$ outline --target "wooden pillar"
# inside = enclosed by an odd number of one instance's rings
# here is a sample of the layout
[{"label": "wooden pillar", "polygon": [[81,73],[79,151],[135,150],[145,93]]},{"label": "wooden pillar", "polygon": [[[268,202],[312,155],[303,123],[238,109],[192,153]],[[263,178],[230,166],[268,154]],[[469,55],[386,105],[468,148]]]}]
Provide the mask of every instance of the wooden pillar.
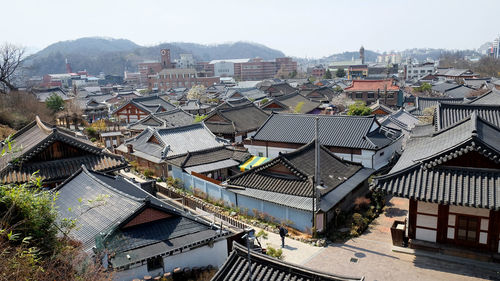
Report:
[{"label": "wooden pillar", "polygon": [[498,211],[490,210],[490,213],[488,229],[488,250],[491,252],[497,253],[498,251],[499,238],[500,230],[500,211]]},{"label": "wooden pillar", "polygon": [[412,239],[415,239],[416,233],[416,227],[417,211],[417,207],[418,201],[414,200],[415,199],[410,199],[409,202],[409,213],[408,232],[408,237]]},{"label": "wooden pillar", "polygon": [[438,211],[437,230],[437,234],[436,241],[439,243],[446,243],[447,237],[448,219],[449,209],[449,205],[445,205],[439,204],[438,207]]}]

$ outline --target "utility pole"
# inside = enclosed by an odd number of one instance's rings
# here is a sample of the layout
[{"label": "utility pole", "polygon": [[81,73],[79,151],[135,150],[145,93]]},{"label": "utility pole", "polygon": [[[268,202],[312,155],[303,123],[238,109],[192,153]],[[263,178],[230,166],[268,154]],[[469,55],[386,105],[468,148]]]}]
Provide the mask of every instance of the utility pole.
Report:
[{"label": "utility pole", "polygon": [[320,153],[319,130],[319,117],[316,116],[315,119],[315,173],[313,183],[313,226],[315,230],[317,226],[316,223],[316,211],[319,207],[319,194],[317,190],[317,187],[320,183]]}]

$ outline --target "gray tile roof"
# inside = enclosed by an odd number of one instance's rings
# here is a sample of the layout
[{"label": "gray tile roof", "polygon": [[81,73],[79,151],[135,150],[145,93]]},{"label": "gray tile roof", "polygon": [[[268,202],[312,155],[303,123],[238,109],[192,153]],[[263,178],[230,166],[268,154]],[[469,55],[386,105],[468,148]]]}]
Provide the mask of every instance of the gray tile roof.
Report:
[{"label": "gray tile roof", "polygon": [[419,119],[414,116],[406,111],[406,110],[402,108],[397,111],[391,114],[384,117],[380,120],[381,125],[389,128],[398,129],[402,129],[408,131],[409,131],[416,125],[420,122]]},{"label": "gray tile roof", "polygon": [[177,108],[167,101],[160,97],[156,95],[151,96],[141,97],[132,99],[128,102],[114,110],[113,113],[114,114],[128,104],[132,104],[143,111],[147,113],[154,113],[163,111],[167,111]]},{"label": "gray tile roof", "polygon": [[[122,157],[102,151],[103,149],[95,146],[88,140],[79,137],[74,133],[65,129],[56,127],[43,122],[36,116],[36,120],[27,125],[12,136],[13,146],[12,152],[0,158],[0,176],[3,183],[20,183],[29,181],[30,176],[37,170],[45,183],[55,182],[64,180],[76,171],[84,164],[96,170],[107,172],[121,169],[127,167],[127,163]],[[61,158],[47,159],[48,160],[35,159],[39,154],[55,143],[58,142],[70,147],[76,148],[80,151],[74,156],[68,156]],[[6,144],[1,144],[0,149],[4,148]]]},{"label": "gray tile roof", "polygon": [[295,110],[299,103],[303,105],[300,108],[300,113],[308,113],[319,107],[321,103],[317,101],[313,101],[301,95],[297,92],[285,95],[279,96],[269,101],[260,107],[265,110],[274,111],[279,110],[275,108],[265,108],[269,105],[273,103],[277,103],[283,107],[285,112],[294,113]]},{"label": "gray tile roof", "polygon": [[419,163],[423,160],[443,151],[451,149],[476,139],[480,140],[490,146],[500,149],[500,142],[498,142],[499,135],[495,134],[499,129],[493,125],[482,119],[474,113],[469,118],[457,123],[451,127],[437,132],[432,131],[430,134],[417,137],[412,135],[408,141],[405,150],[396,164],[391,171],[391,173],[408,168]]},{"label": "gray tile roof", "polygon": [[[374,129],[376,120],[374,116],[356,116],[324,115],[282,114],[272,114],[256,133],[252,138],[256,140],[278,142],[302,144],[306,144],[313,140],[315,135],[315,118],[319,117],[319,137],[321,144],[330,147],[340,147],[364,149],[377,150],[393,143],[401,134],[400,132],[392,132],[393,137],[385,136],[388,135],[385,131],[378,129]],[[372,141],[375,139],[379,140],[377,144]]]},{"label": "gray tile roof", "polygon": [[[285,280],[308,281],[362,281],[365,277],[348,277],[324,273],[316,271],[294,264],[287,263],[257,252],[251,250],[250,255],[251,255],[252,279],[255,280],[278,281]],[[248,271],[248,253],[245,247],[233,242],[233,250],[225,262],[211,280],[214,281],[244,281],[249,280]]]},{"label": "gray tile roof", "polygon": [[[314,141],[292,152],[283,154],[263,165],[253,168],[238,175],[229,178],[224,185],[231,187],[237,187],[249,189],[255,189],[304,197],[313,197],[313,185],[312,178],[315,172],[314,164],[315,162],[315,146]],[[321,180],[325,188],[321,189],[321,194],[325,194],[331,191],[358,172],[362,168],[361,164],[350,162],[339,158],[323,146],[321,146],[320,161],[320,168]],[[272,169],[286,169],[290,174],[277,173]]]},{"label": "gray tile roof", "polygon": [[468,118],[474,111],[480,117],[500,128],[500,105],[491,105],[469,104],[461,104],[439,103],[437,107],[434,120],[436,126],[436,130],[446,129],[447,128],[462,120]]},{"label": "gray tile roof", "polygon": [[[396,165],[389,174],[375,178],[371,189],[393,194],[397,196],[435,203],[477,207],[499,210],[500,206],[500,159],[500,129],[483,120],[474,113],[468,119],[460,122],[449,128],[427,136],[411,137],[407,144],[407,148],[404,152]],[[483,166],[477,167],[473,164],[457,164],[454,160],[461,157],[470,157],[484,157]],[[458,163],[467,163],[464,161],[459,161]]]},{"label": "gray tile roof", "polygon": [[191,152],[181,156],[169,159],[169,163],[177,166],[183,168],[202,165],[229,159],[242,163],[250,158],[251,156],[248,152],[235,148],[227,146],[219,146],[212,148]]},{"label": "gray tile roof", "polygon": [[95,177],[91,172],[84,168],[71,178],[59,187],[59,195],[55,203],[58,209],[58,219],[61,220],[65,218],[72,219],[76,219],[76,227],[72,229],[69,235],[76,240],[82,241],[84,249],[88,251],[95,246],[95,237],[101,232],[123,221],[144,205],[144,200],[126,194],[112,187]]},{"label": "gray tile roof", "polygon": [[494,90],[490,90],[490,91],[473,100],[468,103],[471,104],[476,104],[476,105],[480,104],[489,105],[499,105],[500,107],[500,91]]},{"label": "gray tile roof", "polygon": [[[253,104],[249,104],[240,106],[223,109],[214,109],[205,119],[205,125],[215,134],[234,134],[242,132],[248,132],[256,130],[267,120],[269,114],[260,109]],[[211,120],[211,118],[216,115],[217,120]]]},{"label": "gray tile roof", "polygon": [[410,111],[413,115],[419,116],[423,116],[423,111],[427,108],[436,107],[439,102],[458,103],[463,103],[465,99],[461,98],[454,98],[432,97],[416,97],[416,101],[415,108],[414,110]]},{"label": "gray tile roof", "polygon": [[194,123],[194,117],[190,114],[186,112],[179,108],[167,111],[155,113],[149,115],[135,122],[131,123],[127,126],[128,129],[136,131],[140,131],[144,130],[148,127],[167,128],[172,127],[176,127],[189,125]]},{"label": "gray tile roof", "polygon": [[445,93],[448,90],[460,86],[460,85],[454,82],[444,81],[442,82],[434,84],[431,88],[432,90],[433,91],[441,93]]},{"label": "gray tile roof", "polygon": [[[155,128],[149,128],[133,138],[126,140],[124,144],[120,145],[117,149],[123,152],[127,153],[127,145],[133,145],[134,155],[159,163],[165,159],[184,154],[190,151],[192,152],[221,146],[226,145],[226,141],[215,136],[210,131],[203,122],[190,125],[172,128],[157,129]],[[153,137],[157,140],[153,142],[149,140]]]},{"label": "gray tile roof", "polygon": [[447,96],[454,98],[465,98],[469,96],[469,94],[470,94],[475,91],[474,89],[461,85],[460,85],[456,87],[448,90],[443,93]]}]

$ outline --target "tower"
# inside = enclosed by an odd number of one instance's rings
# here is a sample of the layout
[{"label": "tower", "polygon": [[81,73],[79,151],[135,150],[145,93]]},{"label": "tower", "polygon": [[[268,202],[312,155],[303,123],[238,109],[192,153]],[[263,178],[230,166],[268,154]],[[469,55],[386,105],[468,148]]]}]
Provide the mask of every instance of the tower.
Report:
[{"label": "tower", "polygon": [[171,62],[170,49],[162,49],[161,52],[161,59],[162,67],[165,68],[171,68]]},{"label": "tower", "polygon": [[365,51],[363,46],[361,46],[360,50],[359,50],[361,62],[361,64],[365,64],[365,55],[364,51]]},{"label": "tower", "polygon": [[65,59],[66,67],[66,72],[68,73],[72,73],[72,70],[67,58]]}]

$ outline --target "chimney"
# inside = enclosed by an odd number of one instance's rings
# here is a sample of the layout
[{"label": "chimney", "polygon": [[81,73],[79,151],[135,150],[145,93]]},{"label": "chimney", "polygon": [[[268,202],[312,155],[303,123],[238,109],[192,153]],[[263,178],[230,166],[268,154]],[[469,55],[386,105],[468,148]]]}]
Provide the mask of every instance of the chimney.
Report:
[{"label": "chimney", "polygon": [[134,152],[133,147],[133,145],[131,144],[127,144],[127,150],[129,154],[132,154]]}]

